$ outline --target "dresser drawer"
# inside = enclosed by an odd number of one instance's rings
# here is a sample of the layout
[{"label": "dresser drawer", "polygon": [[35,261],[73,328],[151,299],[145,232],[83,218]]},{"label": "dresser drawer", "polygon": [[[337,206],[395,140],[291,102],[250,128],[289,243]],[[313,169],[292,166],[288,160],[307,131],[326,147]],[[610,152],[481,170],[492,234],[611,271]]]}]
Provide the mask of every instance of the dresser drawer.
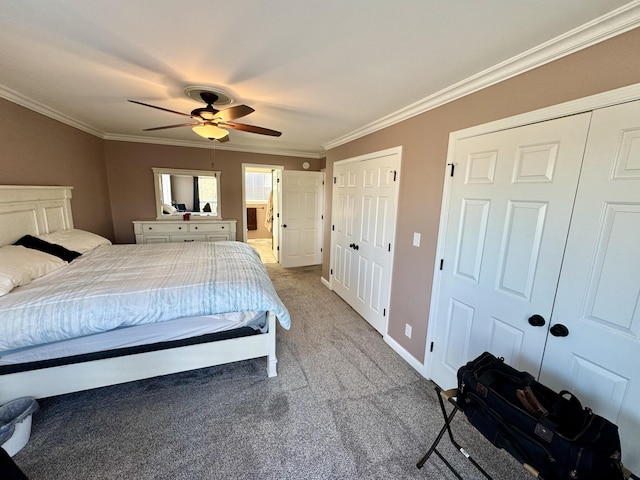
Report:
[{"label": "dresser drawer", "polygon": [[171,235],[170,240],[172,243],[179,242],[177,243],[186,242],[192,242],[199,241],[197,242],[205,241],[205,237],[202,235],[191,235],[185,234],[187,235]]},{"label": "dresser drawer", "polygon": [[[146,235],[143,239],[142,243],[169,243],[170,239],[169,235]],[[136,242],[139,243],[141,242]]]},{"label": "dresser drawer", "polygon": [[146,224],[142,224],[142,230],[144,234],[167,233],[176,233],[189,232],[189,225],[185,223],[175,223],[168,223]]},{"label": "dresser drawer", "polygon": [[214,223],[206,224],[195,224],[189,225],[190,232],[226,232],[230,231],[229,224],[219,223]]},{"label": "dresser drawer", "polygon": [[205,241],[210,242],[223,241],[227,241],[232,240],[228,234],[223,232],[216,233],[214,232],[215,233],[210,233],[205,236]]}]

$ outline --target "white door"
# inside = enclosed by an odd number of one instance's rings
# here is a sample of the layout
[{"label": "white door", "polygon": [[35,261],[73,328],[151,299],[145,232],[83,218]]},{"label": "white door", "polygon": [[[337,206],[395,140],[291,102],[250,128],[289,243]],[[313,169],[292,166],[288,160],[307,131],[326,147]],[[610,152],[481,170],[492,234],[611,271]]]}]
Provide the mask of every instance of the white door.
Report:
[{"label": "white door", "polygon": [[556,390],[567,389],[575,393],[583,403],[619,426],[622,442],[622,462],[637,474],[640,470],[640,412],[637,407],[640,397],[640,101],[594,111],[581,174],[552,320],[551,334],[548,339],[540,377],[541,382]]},{"label": "white door", "polygon": [[285,268],[322,264],[322,222],[323,200],[323,172],[291,171],[285,170],[282,177],[281,246],[281,265]]},{"label": "white door", "polygon": [[431,364],[431,378],[444,389],[456,386],[456,373],[459,367],[486,350],[503,357],[513,367],[537,374],[540,367],[556,290],[591,113],[578,115],[460,140],[454,146],[454,164],[444,250],[437,297]]},{"label": "white door", "polygon": [[354,248],[356,237],[355,229],[357,220],[356,212],[360,210],[361,199],[359,195],[360,169],[360,162],[341,163],[337,162],[334,165],[334,178],[332,207],[331,258],[331,268],[330,272],[332,289],[350,304],[355,302],[355,273],[352,269],[355,252]]},{"label": "white door", "polygon": [[332,288],[381,334],[385,335],[387,330],[388,308],[390,294],[393,252],[395,233],[400,164],[401,156],[398,149],[364,157],[357,161],[335,162],[334,167],[334,183],[332,225]]},{"label": "white door", "polygon": [[273,254],[277,262],[280,263],[280,229],[281,221],[280,223],[281,191],[281,171],[276,169],[272,170],[272,200],[271,204],[272,224],[272,248]]}]

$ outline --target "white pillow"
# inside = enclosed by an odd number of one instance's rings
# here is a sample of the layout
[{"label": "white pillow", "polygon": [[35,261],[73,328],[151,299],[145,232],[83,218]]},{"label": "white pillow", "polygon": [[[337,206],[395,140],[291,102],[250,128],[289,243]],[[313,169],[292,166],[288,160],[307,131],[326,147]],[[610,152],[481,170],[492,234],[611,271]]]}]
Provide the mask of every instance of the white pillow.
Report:
[{"label": "white pillow", "polygon": [[171,205],[167,204],[162,204],[162,207],[163,213],[168,214],[172,214],[177,212],[177,209]]},{"label": "white pillow", "polygon": [[58,269],[67,263],[58,257],[36,250],[27,248],[22,246],[9,245],[0,248],[0,296],[4,295],[10,292],[13,288],[31,283],[31,281]]},{"label": "white pillow", "polygon": [[99,235],[79,229],[69,229],[67,230],[61,230],[51,233],[37,236],[39,238],[48,242],[60,245],[70,250],[78,252],[83,254],[101,245],[112,245],[111,241]]}]

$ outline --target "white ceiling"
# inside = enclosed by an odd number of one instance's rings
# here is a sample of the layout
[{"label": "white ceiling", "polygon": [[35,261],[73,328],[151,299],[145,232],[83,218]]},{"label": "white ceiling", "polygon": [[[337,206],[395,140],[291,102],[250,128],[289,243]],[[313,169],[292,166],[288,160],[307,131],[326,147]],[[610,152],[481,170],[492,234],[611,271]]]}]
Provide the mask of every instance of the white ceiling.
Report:
[{"label": "white ceiling", "polygon": [[128,98],[183,112],[202,106],[184,94],[184,88],[191,85],[218,87],[257,111],[236,121],[283,131],[279,139],[232,130],[229,142],[216,147],[319,157],[324,150],[323,146],[461,82],[626,5],[625,12],[640,2],[624,0],[285,0],[133,0],[1,0],[0,5],[0,96],[105,138],[201,146],[211,145],[187,128],[142,133],[144,128],[183,123],[185,117],[129,103]]}]

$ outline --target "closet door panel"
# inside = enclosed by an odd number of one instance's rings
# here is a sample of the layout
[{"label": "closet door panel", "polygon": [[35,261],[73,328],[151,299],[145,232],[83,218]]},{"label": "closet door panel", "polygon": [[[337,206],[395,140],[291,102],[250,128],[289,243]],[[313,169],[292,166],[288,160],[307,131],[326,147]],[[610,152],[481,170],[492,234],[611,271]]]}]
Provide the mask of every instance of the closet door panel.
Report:
[{"label": "closet door panel", "polygon": [[637,473],[640,469],[640,414],[637,407],[640,396],[640,265],[640,101],[594,111],[588,140],[552,318],[552,324],[566,326],[568,333],[567,337],[549,335],[540,377],[541,381],[555,389],[565,388],[575,393],[584,404],[618,424],[623,444],[623,463]]},{"label": "closet door panel", "polygon": [[507,210],[502,242],[499,254],[496,288],[502,292],[520,297],[524,300],[531,300],[535,274],[538,270],[538,262],[540,258],[541,241],[544,231],[547,207],[547,202],[523,202],[509,200],[507,204]]},{"label": "closet door panel", "polygon": [[335,178],[332,213],[332,289],[348,303],[353,302],[356,297],[357,289],[357,273],[354,266],[355,252],[352,247],[359,235],[359,213],[360,207],[359,191],[360,173],[353,163],[336,167],[335,172]]},{"label": "closet door panel", "polygon": [[398,156],[383,156],[361,163],[362,174],[359,195],[360,208],[356,230],[359,234],[356,238],[354,255],[357,260],[358,292],[355,302],[350,305],[369,322],[382,336],[386,334],[387,321],[386,312],[388,305],[390,288],[391,264],[390,244],[394,241],[397,194],[397,170]]},{"label": "closet door panel", "polygon": [[[541,363],[571,215],[591,114],[587,113],[456,141],[452,159],[455,166],[448,211],[443,263],[436,306],[431,376],[442,388],[450,388],[456,385],[456,373],[459,367],[488,349],[518,369],[538,374]],[[534,315],[540,315],[548,321],[542,326],[534,326],[527,321]],[[466,338],[453,333],[465,332]]]}]

